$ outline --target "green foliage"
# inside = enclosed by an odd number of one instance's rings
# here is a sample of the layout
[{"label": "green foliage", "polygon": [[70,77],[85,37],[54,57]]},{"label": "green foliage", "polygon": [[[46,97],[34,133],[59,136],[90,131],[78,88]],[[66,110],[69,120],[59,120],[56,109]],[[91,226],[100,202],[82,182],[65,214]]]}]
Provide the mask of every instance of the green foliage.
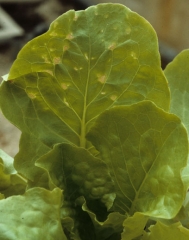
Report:
[{"label": "green foliage", "polygon": [[[187,132],[181,123],[179,118],[172,114],[167,113],[155,106],[152,102],[146,101],[128,106],[122,106],[110,109],[101,114],[87,136],[101,154],[102,158],[107,165],[115,185],[115,191],[117,196],[114,202],[114,209],[123,213],[127,212],[131,215],[135,212],[142,212],[150,216],[168,219],[174,217],[179,210],[184,200],[185,196],[187,190],[183,184],[180,172],[180,169],[184,168],[187,164],[188,150]],[[177,144],[178,140],[180,144]]]},{"label": "green foliage", "polygon": [[189,198],[187,192],[189,185],[188,140],[189,121],[188,100],[188,73],[189,51],[187,50],[178,55],[163,73],[161,66],[156,33],[147,21],[121,4],[100,4],[81,11],[69,11],[58,18],[51,25],[49,31],[26,44],[20,52],[11,69],[7,81],[3,81],[0,88],[0,107],[5,117],[22,131],[19,151],[13,159],[0,150],[0,240],[28,239],[95,240],[130,240],[189,239]]},{"label": "green foliage", "polygon": [[21,196],[12,196],[6,199],[0,200],[0,211],[1,215],[0,222],[0,239],[14,240],[21,239],[31,239],[66,240],[66,238],[64,234],[61,226],[60,215],[60,208],[62,200],[62,194],[60,189],[55,189],[51,192],[42,188],[36,188],[31,189],[27,191]]}]

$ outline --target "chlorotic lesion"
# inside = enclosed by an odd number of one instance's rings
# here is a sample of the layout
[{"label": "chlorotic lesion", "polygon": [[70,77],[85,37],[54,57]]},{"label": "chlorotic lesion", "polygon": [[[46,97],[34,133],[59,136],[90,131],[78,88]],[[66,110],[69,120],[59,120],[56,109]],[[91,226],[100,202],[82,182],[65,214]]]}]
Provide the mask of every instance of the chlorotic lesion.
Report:
[{"label": "chlorotic lesion", "polygon": [[66,98],[64,98],[64,101],[65,105],[69,107],[69,103],[68,103]]},{"label": "chlorotic lesion", "polygon": [[114,101],[116,100],[118,96],[116,95],[111,95],[110,98],[113,102]]},{"label": "chlorotic lesion", "polygon": [[108,49],[112,51],[116,48],[116,43],[113,43],[109,45]]},{"label": "chlorotic lesion", "polygon": [[64,45],[63,48],[63,52],[67,51],[69,48],[69,46],[68,45]]},{"label": "chlorotic lesion", "polygon": [[97,75],[98,79],[98,83],[99,82],[103,84],[105,83],[107,78],[106,75]]},{"label": "chlorotic lesion", "polygon": [[49,70],[44,70],[44,72],[46,72],[53,76],[54,76],[53,71]]},{"label": "chlorotic lesion", "polygon": [[67,90],[69,86],[69,84],[67,83],[62,83],[61,86],[63,90]]},{"label": "chlorotic lesion", "polygon": [[133,58],[134,59],[138,59],[136,52],[133,52],[132,50],[131,55]]},{"label": "chlorotic lesion", "polygon": [[70,33],[66,35],[66,39],[71,40],[75,37],[72,35],[74,34]]},{"label": "chlorotic lesion", "polygon": [[31,99],[35,99],[36,98],[36,94],[31,92],[27,92],[28,97]]},{"label": "chlorotic lesion", "polygon": [[61,63],[62,62],[60,57],[54,57],[53,60],[53,64],[56,65]]},{"label": "chlorotic lesion", "polygon": [[51,63],[51,62],[48,57],[47,55],[43,55],[42,58],[43,59],[45,63]]}]

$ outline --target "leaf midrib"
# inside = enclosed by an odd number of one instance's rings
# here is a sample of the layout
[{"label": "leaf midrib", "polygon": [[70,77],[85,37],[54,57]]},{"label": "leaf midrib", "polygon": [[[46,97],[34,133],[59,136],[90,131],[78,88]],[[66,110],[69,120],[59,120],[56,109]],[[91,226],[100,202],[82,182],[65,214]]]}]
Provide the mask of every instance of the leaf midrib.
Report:
[{"label": "leaf midrib", "polygon": [[[81,121],[81,125],[80,142],[80,147],[86,148],[86,137],[85,139],[86,133],[86,118],[87,102],[88,91],[89,85],[90,73],[91,61],[90,63],[91,59],[91,40],[90,33],[88,36],[88,39],[89,52],[88,59],[88,67],[87,72],[88,70],[87,76],[85,90],[84,96],[83,111]],[[89,25],[87,17],[86,18],[88,24],[88,28],[89,30]],[[89,31],[87,32],[89,33]]]}]

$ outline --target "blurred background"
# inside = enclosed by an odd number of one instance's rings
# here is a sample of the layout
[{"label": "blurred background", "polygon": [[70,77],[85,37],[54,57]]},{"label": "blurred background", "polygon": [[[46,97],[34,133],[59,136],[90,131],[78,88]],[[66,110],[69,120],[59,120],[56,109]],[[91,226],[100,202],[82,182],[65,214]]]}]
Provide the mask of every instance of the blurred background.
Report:
[{"label": "blurred background", "polygon": [[[18,53],[25,43],[37,36],[47,31],[51,22],[59,16],[70,9],[82,10],[92,5],[110,2],[123,4],[144,17],[149,21],[156,31],[158,36],[162,65],[162,69],[181,51],[189,47],[189,0],[125,0],[54,0],[0,0],[0,81],[2,81],[1,75],[2,76],[8,73],[10,68]],[[0,112],[0,148],[13,157],[18,151],[20,131],[8,122]]]}]

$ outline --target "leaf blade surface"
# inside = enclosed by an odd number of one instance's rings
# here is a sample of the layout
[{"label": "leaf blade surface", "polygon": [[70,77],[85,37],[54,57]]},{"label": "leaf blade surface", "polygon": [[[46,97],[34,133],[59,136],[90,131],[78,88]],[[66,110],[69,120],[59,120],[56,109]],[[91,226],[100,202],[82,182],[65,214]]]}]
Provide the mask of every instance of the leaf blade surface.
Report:
[{"label": "leaf blade surface", "polygon": [[64,234],[60,222],[60,216],[61,197],[62,193],[60,189],[57,188],[51,192],[41,188],[34,188],[27,191],[24,195],[20,196],[13,196],[6,199],[2,199],[0,202],[1,219],[0,220],[0,238],[3,239],[15,240],[18,239],[25,239],[26,235],[28,239],[39,239],[39,240],[44,238],[50,240],[56,239],[63,240],[67,239]]},{"label": "leaf blade surface", "polygon": [[150,24],[140,16],[119,4],[102,4],[77,12],[72,10],[61,16],[51,24],[49,31],[41,36],[29,42],[20,52],[10,71],[9,80],[2,84],[0,98],[2,111],[8,119],[24,132],[34,135],[51,148],[53,143],[65,142],[86,148],[90,147],[86,141],[85,136],[99,114],[115,105],[127,105],[147,99],[152,101],[165,110],[169,109],[169,91],[166,80],[161,69],[156,35]]},{"label": "leaf blade surface", "polygon": [[187,165],[188,149],[188,143],[186,130],[181,123],[178,117],[172,114],[167,113],[157,107],[149,101],[146,101],[129,106],[124,106],[116,107],[106,111],[98,118],[96,123],[91,129],[87,137],[93,144],[101,154],[102,158],[109,168],[113,180],[115,184],[116,192],[117,196],[114,203],[115,210],[119,211],[123,213],[128,212],[132,215],[136,211],[145,213],[150,216],[165,218],[171,218],[175,216],[182,205],[187,190],[182,180],[180,171]]}]

